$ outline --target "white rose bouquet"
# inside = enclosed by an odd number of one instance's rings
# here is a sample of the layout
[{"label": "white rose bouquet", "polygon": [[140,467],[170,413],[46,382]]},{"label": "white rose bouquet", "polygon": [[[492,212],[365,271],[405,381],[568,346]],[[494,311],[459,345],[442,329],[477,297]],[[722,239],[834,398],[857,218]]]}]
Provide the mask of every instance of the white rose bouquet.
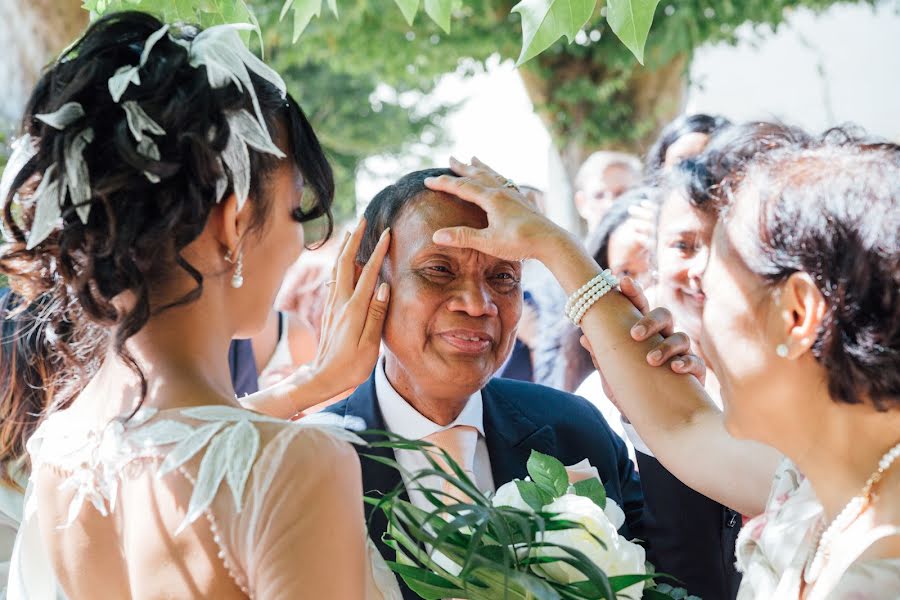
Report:
[{"label": "white rose bouquet", "polygon": [[[568,468],[555,458],[533,451],[527,465],[529,477],[504,484],[492,495],[484,495],[446,453],[426,443],[409,441],[387,433],[389,441],[371,444],[424,452],[432,467],[415,473],[404,473],[407,483],[380,498],[365,499],[386,514],[389,526],[383,540],[397,552],[397,560],[388,564],[416,594],[427,600],[450,598],[478,600],[535,600],[629,599],[666,600],[690,598],[684,590],[654,581],[660,577],[646,561],[644,548],[617,533],[626,520],[622,509],[607,496],[597,470],[586,460]],[[434,508],[430,512],[417,507],[404,498],[406,488],[418,490]],[[373,458],[403,471],[396,462],[379,455]],[[440,477],[441,489],[422,483]]]}]

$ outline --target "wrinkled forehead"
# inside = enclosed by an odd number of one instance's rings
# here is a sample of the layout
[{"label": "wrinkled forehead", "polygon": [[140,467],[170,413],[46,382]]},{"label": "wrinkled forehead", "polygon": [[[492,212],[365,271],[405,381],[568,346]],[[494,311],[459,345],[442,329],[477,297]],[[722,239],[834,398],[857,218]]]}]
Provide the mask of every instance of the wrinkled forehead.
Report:
[{"label": "wrinkled forehead", "polygon": [[433,234],[440,229],[461,226],[470,227],[479,229],[487,227],[487,218],[485,213],[477,206],[445,193],[428,191],[419,195],[405,206],[396,221],[392,229],[392,237],[399,256],[413,256],[425,248],[433,245]]}]

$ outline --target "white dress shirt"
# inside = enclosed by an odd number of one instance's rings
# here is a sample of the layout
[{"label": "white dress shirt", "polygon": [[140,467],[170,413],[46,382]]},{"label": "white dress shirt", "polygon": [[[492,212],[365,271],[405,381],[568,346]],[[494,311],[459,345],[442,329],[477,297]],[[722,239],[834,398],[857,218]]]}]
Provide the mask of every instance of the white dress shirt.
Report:
[{"label": "white dress shirt", "polygon": [[639,451],[650,456],[654,456],[632,425],[623,419],[619,410],[607,397],[603,389],[601,375],[595,370],[585,380],[574,393],[588,400],[598,409],[612,430],[622,438],[626,445],[631,460],[637,464],[635,452]]},{"label": "white dress shirt", "polygon": [[[378,403],[388,431],[412,440],[420,440],[436,432],[460,425],[467,425],[477,430],[479,434],[474,457],[474,471],[478,488],[486,492],[495,490],[485,436],[483,418],[483,398],[480,390],[471,396],[458,417],[446,427],[435,423],[420,413],[412,406],[395,390],[386,377],[383,357],[379,361],[375,374],[375,386]],[[404,470],[413,473],[431,466],[421,452],[405,450],[395,450],[395,458]],[[419,508],[430,511],[434,508],[421,493],[410,492],[410,501]],[[433,489],[441,489],[441,482],[437,476],[420,480],[421,484]],[[409,483],[405,472],[403,476],[404,484]]]}]

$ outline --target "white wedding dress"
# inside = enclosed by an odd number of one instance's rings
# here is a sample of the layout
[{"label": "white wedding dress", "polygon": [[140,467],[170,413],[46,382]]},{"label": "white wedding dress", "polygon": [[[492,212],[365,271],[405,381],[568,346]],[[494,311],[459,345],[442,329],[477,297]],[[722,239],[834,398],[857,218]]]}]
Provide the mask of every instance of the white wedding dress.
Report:
[{"label": "white wedding dress", "polygon": [[[325,416],[315,422],[289,422],[227,405],[168,410],[141,409],[131,420],[117,419],[99,431],[80,425],[63,411],[49,416],[28,443],[33,469],[26,494],[24,515],[11,560],[8,598],[38,600],[64,599],[63,588],[74,597],[198,597],[270,599],[308,597],[298,593],[316,577],[358,577],[366,589],[365,600],[401,600],[396,580],[365,533],[360,510],[349,515],[339,507],[353,501],[334,486],[336,464],[352,464],[349,444],[363,441]],[[328,550],[328,527],[360,534],[359,552],[369,554],[366,573],[348,573]],[[60,522],[50,523],[46,515],[57,515]]]}]

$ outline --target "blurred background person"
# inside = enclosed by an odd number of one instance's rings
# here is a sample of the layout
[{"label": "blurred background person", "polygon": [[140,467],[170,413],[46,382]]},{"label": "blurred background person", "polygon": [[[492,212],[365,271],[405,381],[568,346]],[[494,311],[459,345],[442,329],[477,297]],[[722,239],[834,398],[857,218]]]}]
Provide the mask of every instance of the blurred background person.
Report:
[{"label": "blurred background person", "polygon": [[276,384],[295,371],[299,366],[312,362],[315,358],[318,345],[316,329],[298,316],[273,309],[262,331],[251,339],[260,389]]},{"label": "blurred background person", "polygon": [[574,200],[576,209],[583,220],[588,233],[593,231],[616,200],[629,189],[639,184],[641,179],[642,166],[638,157],[626,153],[607,151],[599,151],[590,155],[579,168],[574,181],[575,187]]},{"label": "blurred background person", "polygon": [[[589,237],[616,200],[632,187],[639,185],[641,178],[641,162],[636,156],[620,152],[601,151],[591,154],[581,165],[575,178],[574,204],[581,218],[584,229]],[[536,341],[532,351],[533,369],[533,381],[547,386],[563,389],[558,369],[561,337],[558,332],[560,320],[566,300],[566,296],[556,281],[548,277],[546,283],[532,289],[532,300],[537,314]]]},{"label": "blurred background person", "polygon": [[727,118],[719,115],[710,115],[701,113],[680,116],[665,126],[647,153],[644,165],[645,173],[648,178],[658,177],[662,172],[669,170],[683,160],[700,154],[715,134],[731,124]]},{"label": "blurred background person", "polygon": [[[655,237],[653,226],[642,211],[635,216],[634,210],[639,209],[652,213],[656,211],[647,209],[647,205],[656,205],[658,194],[654,188],[642,187],[629,191],[616,201],[589,237],[585,247],[603,269],[609,269],[619,278],[628,276],[643,284],[649,283],[651,267],[651,250]],[[580,344],[580,329],[574,326],[560,313],[541,347],[551,368],[549,378],[543,383],[570,393],[575,391],[594,370],[590,354]],[[590,398],[607,417],[613,417],[610,425],[622,434],[617,409],[607,402],[600,402],[597,396]]]}]

